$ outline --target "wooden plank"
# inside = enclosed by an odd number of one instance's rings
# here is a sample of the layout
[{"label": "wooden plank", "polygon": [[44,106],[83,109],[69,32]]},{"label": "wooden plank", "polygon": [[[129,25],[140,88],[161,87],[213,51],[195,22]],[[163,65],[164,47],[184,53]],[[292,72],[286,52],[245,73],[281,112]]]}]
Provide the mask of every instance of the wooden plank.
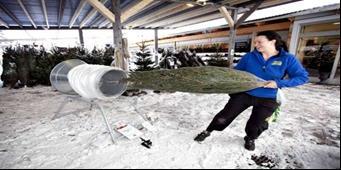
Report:
[{"label": "wooden plank", "polygon": [[100,2],[96,0],[87,0],[87,2],[99,12],[112,23],[115,23],[115,16],[110,10],[105,7],[105,5]]},{"label": "wooden plank", "polygon": [[[81,22],[80,24],[80,28],[84,27],[84,25],[88,23],[90,20],[90,19],[94,17],[97,13],[98,12],[96,8],[93,8],[86,16]],[[101,0],[101,3],[104,4],[108,2],[108,0]]]},{"label": "wooden plank", "polygon": [[[131,6],[125,7],[128,9],[122,9],[123,13],[121,17],[123,19],[122,22],[122,23],[126,21],[132,16],[139,12],[137,9],[135,14],[127,14],[127,12],[131,11],[131,8],[137,7],[142,9],[143,5],[146,9],[149,5],[150,6],[160,3],[159,1],[155,1],[151,0],[152,2],[144,6],[144,5],[140,3],[146,3],[149,1],[143,1],[145,0],[141,1],[140,1],[136,3],[133,6],[129,7]],[[100,26],[101,27],[105,27],[110,28],[112,27],[112,23],[111,25],[110,21],[107,21]],[[125,20],[124,17],[124,15],[129,15],[131,16],[127,16],[127,17]]]},{"label": "wooden plank", "polygon": [[222,17],[221,13],[216,13],[208,15],[200,17],[199,17],[192,19],[187,20],[173,24],[170,26],[173,28],[181,27],[185,26],[199,23],[212,20],[222,18]]},{"label": "wooden plank", "polygon": [[25,6],[22,1],[23,0],[17,0],[17,1],[26,15],[30,21],[34,28],[38,28],[37,27],[35,23],[32,18],[32,17],[28,11],[27,10]]},{"label": "wooden plank", "polygon": [[[230,26],[229,35],[229,40],[228,57],[229,67],[232,68],[233,68],[233,63],[235,51],[235,43],[236,33],[237,35],[236,31],[237,27],[234,25],[235,26]],[[232,11],[233,19],[233,21],[237,21],[238,10],[236,9]]]},{"label": "wooden plank", "polygon": [[71,19],[69,23],[69,28],[72,28],[76,20],[80,14],[82,10],[85,6],[86,4],[86,0],[81,0],[78,6]]},{"label": "wooden plank", "polygon": [[84,38],[82,29],[78,29],[79,33],[79,38],[81,47],[84,48]]},{"label": "wooden plank", "polygon": [[0,9],[2,9],[11,19],[17,23],[20,28],[24,28],[23,27],[21,23],[17,17],[8,9],[0,2]]},{"label": "wooden plank", "polygon": [[[131,6],[129,6],[122,10],[121,22],[123,23],[124,22],[130,17],[138,13],[142,9],[154,3],[160,3],[152,0],[142,0],[144,1],[139,1]],[[110,21],[107,21],[100,26],[101,27],[105,27],[109,28],[112,27],[112,23],[111,25]]]},{"label": "wooden plank", "polygon": [[129,27],[133,27],[132,28],[142,24],[143,23],[151,20],[155,17],[157,17],[165,13],[169,15],[169,12],[180,7],[185,6],[182,4],[173,3],[173,4],[168,5],[165,7],[158,10],[156,10],[150,13],[149,14],[139,18],[131,22],[125,24]]},{"label": "wooden plank", "polygon": [[117,21],[113,23],[114,39],[115,48],[118,48],[122,53],[123,49],[122,40],[123,35],[122,32],[121,17],[120,0],[112,0],[113,8],[113,12],[115,16],[115,21]]},{"label": "wooden plank", "polygon": [[58,19],[58,26],[60,29],[61,26],[61,22],[63,17],[65,6],[65,2],[67,1],[63,0],[60,0],[59,4]]},{"label": "wooden plank", "polygon": [[4,21],[0,18],[0,24],[7,28],[9,28],[9,25]]},{"label": "wooden plank", "polygon": [[[188,36],[172,38],[170,38],[159,40],[159,44],[169,43],[178,42],[196,40],[213,38],[224,37],[230,36],[228,31],[221,31],[219,32],[218,32],[203,34]],[[284,22],[280,23],[270,24],[267,25],[257,26],[245,28],[241,28],[237,30],[237,35],[241,35],[252,34],[255,30],[260,31],[271,30],[275,31],[286,30],[290,28],[290,26],[291,22]],[[147,41],[146,44],[147,45],[151,45],[155,42],[151,41]]]},{"label": "wooden plank", "polygon": [[178,13],[187,9],[191,8],[191,7],[187,5],[183,5],[181,6],[176,8],[168,11],[164,11],[166,12],[159,15],[155,16],[154,17],[147,20],[148,21],[144,23],[140,25],[137,25],[141,27],[146,27],[148,24],[153,23],[153,22],[162,18],[164,18],[171,15]]},{"label": "wooden plank", "polygon": [[141,1],[140,1],[132,7],[125,11],[124,12],[121,17],[121,21],[122,23],[124,22],[130,17],[136,14],[142,10],[144,8],[153,2],[153,0],[143,0]]},{"label": "wooden plank", "polygon": [[41,3],[43,11],[46,24],[47,28],[50,28],[48,18],[46,5],[45,0],[41,0]]},{"label": "wooden plank", "polygon": [[256,9],[265,1],[263,0],[258,0],[250,10],[246,12],[240,17],[235,25],[235,28],[237,28],[254,12],[255,10],[256,12]]},{"label": "wooden plank", "polygon": [[232,28],[234,27],[234,21],[231,16],[229,12],[228,11],[225,6],[222,6],[218,8],[221,13],[227,22],[229,27]]},{"label": "wooden plank", "polygon": [[198,16],[208,13],[212,12],[217,11],[217,9],[211,6],[207,6],[205,7],[201,7],[195,10],[193,10],[183,13],[183,14],[168,18],[151,24],[146,25],[145,27],[159,27],[167,25],[181,21]]}]

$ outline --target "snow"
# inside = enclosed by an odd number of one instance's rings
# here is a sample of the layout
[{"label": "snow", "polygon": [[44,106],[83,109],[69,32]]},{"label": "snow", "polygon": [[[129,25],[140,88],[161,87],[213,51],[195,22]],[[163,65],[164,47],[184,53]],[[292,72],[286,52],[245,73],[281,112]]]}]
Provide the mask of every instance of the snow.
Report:
[{"label": "snow", "polygon": [[86,108],[85,110],[51,120],[58,108],[65,99],[66,95],[55,91],[50,87],[42,86],[12,90],[0,88],[0,169],[15,168],[128,168],[248,168],[266,168],[258,165],[251,159],[252,155],[265,155],[275,162],[275,168],[340,168],[340,87],[311,84],[307,84],[303,86],[283,90],[288,100],[286,105],[282,109],[278,122],[270,124],[269,130],[265,131],[257,141],[255,151],[247,151],[243,146],[244,128],[250,113],[250,108],[244,112],[227,128],[221,132],[215,132],[201,144],[192,140],[196,135],[206,128],[212,119],[224,106],[230,97],[226,94],[197,94],[174,92],[176,93],[154,93],[149,90],[147,95],[130,97],[121,96],[112,101],[100,101],[104,108],[111,125],[118,121],[124,121],[139,129],[144,121],[143,116],[155,119],[152,123],[156,131],[152,132],[145,129],[141,130],[145,139],[150,139],[153,143],[151,149],[142,146],[140,138],[130,140],[115,132],[116,145],[112,143],[111,139],[99,110],[95,108],[89,111],[90,105],[77,100],[67,103],[63,112]]}]

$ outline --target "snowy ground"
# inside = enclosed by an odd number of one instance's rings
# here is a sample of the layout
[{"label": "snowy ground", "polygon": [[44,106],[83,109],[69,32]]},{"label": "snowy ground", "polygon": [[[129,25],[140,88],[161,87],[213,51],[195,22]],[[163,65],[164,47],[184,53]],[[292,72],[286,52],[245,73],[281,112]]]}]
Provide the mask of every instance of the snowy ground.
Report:
[{"label": "snowy ground", "polygon": [[193,138],[206,127],[217,112],[224,107],[229,98],[229,95],[213,94],[166,93],[157,94],[149,91],[147,95],[136,97],[119,97],[113,101],[102,103],[106,109],[109,121],[112,124],[119,120],[128,122],[135,127],[139,128],[143,120],[139,115],[146,115],[156,119],[153,124],[157,131],[153,132],[143,129],[145,139],[151,139],[153,145],[150,150],[142,146],[140,138],[129,140],[115,133],[117,143],[113,144],[102,117],[98,109],[88,110],[89,105],[78,101],[74,101],[66,106],[64,111],[70,111],[86,107],[87,110],[53,120],[51,120],[59,106],[64,101],[65,95],[53,90],[49,87],[39,87],[14,90],[0,89],[0,168],[114,168],[267,168],[256,164],[251,158],[252,155],[259,156],[264,155],[273,161],[276,168],[340,168],[340,87],[309,84],[303,86],[284,90],[289,101],[282,111],[279,121],[270,125],[269,129],[256,141],[256,150],[251,152],[244,149],[243,144],[244,128],[251,109],[244,112],[226,129],[222,132],[215,132],[202,144],[194,142]]}]

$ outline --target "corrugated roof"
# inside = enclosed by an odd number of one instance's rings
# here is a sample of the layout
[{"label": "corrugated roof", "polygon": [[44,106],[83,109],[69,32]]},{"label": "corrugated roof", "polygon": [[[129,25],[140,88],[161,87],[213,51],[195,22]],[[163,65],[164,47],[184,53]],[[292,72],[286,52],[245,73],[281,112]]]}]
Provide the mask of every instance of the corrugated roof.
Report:
[{"label": "corrugated roof", "polygon": [[[111,28],[112,26],[108,19],[94,9],[87,1],[98,1],[96,0],[0,0],[0,29],[59,29],[82,28]],[[249,8],[258,0],[207,0],[206,5],[198,2],[200,0],[149,0],[142,9],[135,11],[136,7],[145,0],[121,0],[120,7],[122,14],[126,12],[125,18],[122,24],[124,28],[140,28],[144,29],[165,28],[174,28],[181,27],[184,23],[195,20],[198,23],[212,19],[220,14],[217,7],[223,5],[229,7],[245,9]],[[298,0],[265,0],[259,8],[264,8],[283,4],[293,2]],[[109,10],[112,6],[112,0],[100,0]],[[47,16],[43,15],[45,6]],[[189,3],[195,6],[186,5]]]}]

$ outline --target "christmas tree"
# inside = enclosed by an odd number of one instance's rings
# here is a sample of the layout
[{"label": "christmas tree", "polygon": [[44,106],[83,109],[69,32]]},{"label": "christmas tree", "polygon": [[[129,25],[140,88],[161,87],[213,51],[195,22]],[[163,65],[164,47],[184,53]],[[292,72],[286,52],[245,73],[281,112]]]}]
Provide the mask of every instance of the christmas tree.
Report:
[{"label": "christmas tree", "polygon": [[147,48],[144,41],[142,41],[142,43],[138,45],[140,49],[140,51],[136,53],[137,57],[137,61],[135,62],[134,62],[137,66],[136,72],[137,71],[146,71],[151,70],[154,68],[151,65],[155,63],[152,61],[151,60],[151,56],[150,52]]}]

